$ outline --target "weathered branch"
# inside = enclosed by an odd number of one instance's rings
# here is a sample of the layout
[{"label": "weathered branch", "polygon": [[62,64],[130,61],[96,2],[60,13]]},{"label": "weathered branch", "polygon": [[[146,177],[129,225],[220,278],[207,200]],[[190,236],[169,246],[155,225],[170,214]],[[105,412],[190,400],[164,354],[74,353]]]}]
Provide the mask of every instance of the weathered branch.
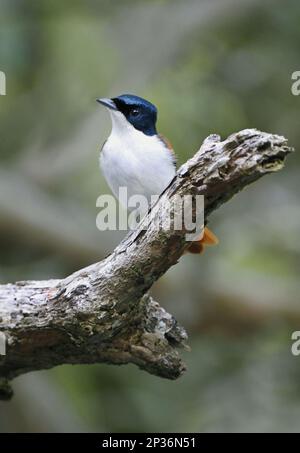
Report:
[{"label": "weathered branch", "polygon": [[184,328],[178,325],[174,318],[156,303],[147,293],[155,281],[177,262],[186,247],[185,230],[157,230],[155,220],[159,214],[167,217],[166,201],[178,195],[201,194],[205,195],[205,211],[206,221],[210,214],[239,191],[262,176],[281,169],[285,158],[291,150],[284,137],[249,129],[234,134],[222,143],[217,135],[209,136],[195,156],[180,168],[176,177],[137,230],[128,235],[114,251],[104,260],[79,271],[65,279],[36,282],[30,281],[0,286],[0,330],[5,334],[7,342],[7,355],[0,357],[0,392],[3,399],[11,397],[11,391],[8,381],[16,376],[29,371],[52,367],[61,364],[95,363],[104,362],[114,364],[134,363],[144,370],[162,377],[173,379],[181,375],[185,368],[176,347],[186,346],[187,336]]}]

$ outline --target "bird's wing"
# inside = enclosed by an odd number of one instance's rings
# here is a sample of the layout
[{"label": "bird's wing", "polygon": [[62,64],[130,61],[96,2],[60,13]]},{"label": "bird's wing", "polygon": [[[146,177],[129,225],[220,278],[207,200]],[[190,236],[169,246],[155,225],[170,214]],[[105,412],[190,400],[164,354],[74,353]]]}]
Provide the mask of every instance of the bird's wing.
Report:
[{"label": "bird's wing", "polygon": [[[191,244],[187,247],[186,252],[195,254],[199,254],[202,253],[206,245],[216,245],[220,242],[219,241],[216,235],[210,230],[206,227],[205,226],[204,231],[202,237],[198,240],[191,242]],[[158,134],[159,139],[162,141],[166,148],[167,149],[172,153],[173,161],[176,168],[176,156],[173,149],[172,145],[168,139],[161,134]]]},{"label": "bird's wing", "polygon": [[172,155],[173,160],[174,164],[175,168],[176,167],[176,163],[177,161],[175,153],[172,145],[170,141],[165,137],[161,134],[158,134],[158,137]]}]

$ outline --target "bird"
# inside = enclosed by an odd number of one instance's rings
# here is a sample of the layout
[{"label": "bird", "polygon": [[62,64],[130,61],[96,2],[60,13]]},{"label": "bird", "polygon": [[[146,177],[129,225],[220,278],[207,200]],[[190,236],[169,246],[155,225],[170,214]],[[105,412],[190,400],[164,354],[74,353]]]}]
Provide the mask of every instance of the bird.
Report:
[{"label": "bird", "polygon": [[[123,94],[113,98],[98,98],[97,101],[105,107],[110,114],[112,123],[111,133],[100,151],[100,167],[109,187],[120,203],[124,203],[119,191],[119,187],[126,187],[128,198],[136,194],[145,196],[150,203],[151,196],[159,196],[169,185],[176,175],[176,157],[171,143],[162,135],[158,133],[156,127],[158,110],[154,104],[136,95],[130,94]],[[198,254],[204,250],[205,245],[214,245],[218,243],[218,239],[206,226],[200,238],[187,244],[186,252]]]}]

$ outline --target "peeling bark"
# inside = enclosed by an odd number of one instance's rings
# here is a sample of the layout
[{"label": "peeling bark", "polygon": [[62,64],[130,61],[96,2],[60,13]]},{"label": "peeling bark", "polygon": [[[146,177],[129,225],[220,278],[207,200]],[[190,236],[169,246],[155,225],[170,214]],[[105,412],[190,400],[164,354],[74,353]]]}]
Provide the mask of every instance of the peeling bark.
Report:
[{"label": "peeling bark", "polygon": [[185,368],[178,351],[178,347],[186,347],[187,335],[183,327],[148,295],[148,290],[172,265],[176,264],[186,248],[185,230],[156,230],[155,225],[159,213],[167,216],[166,201],[178,196],[201,194],[205,196],[205,218],[243,188],[266,174],[278,171],[282,168],[286,156],[292,151],[285,138],[251,129],[247,129],[231,135],[228,139],[222,142],[217,134],[209,136],[195,155],[178,170],[177,176],[146,217],[138,229],[128,235],[106,259],[81,270],[62,280],[30,281],[0,286],[0,331],[6,335],[6,356],[0,356],[0,399],[8,399],[13,395],[8,381],[19,375],[29,371],[49,368],[62,364],[104,363],[117,364],[134,363],[144,370],[161,377],[176,379],[184,372]]}]

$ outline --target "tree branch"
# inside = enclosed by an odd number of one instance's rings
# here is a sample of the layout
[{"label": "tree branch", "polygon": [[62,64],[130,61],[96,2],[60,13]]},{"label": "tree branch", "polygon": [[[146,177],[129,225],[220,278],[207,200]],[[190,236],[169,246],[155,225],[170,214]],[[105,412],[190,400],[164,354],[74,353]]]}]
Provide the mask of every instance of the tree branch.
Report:
[{"label": "tree branch", "polygon": [[159,230],[155,227],[157,216],[167,217],[166,201],[189,194],[203,194],[205,198],[205,212],[206,220],[211,213],[246,186],[266,174],[280,170],[286,157],[292,150],[284,137],[249,129],[234,134],[222,143],[217,135],[209,136],[194,157],[180,168],[175,179],[146,217],[140,227],[125,238],[109,257],[77,272],[63,280],[35,281],[20,282],[0,286],[0,330],[5,334],[7,347],[6,355],[0,357],[0,398],[7,399],[12,395],[9,380],[28,371],[49,368],[61,364],[95,363],[104,362],[114,364],[134,363],[146,371],[165,378],[176,379],[186,370],[177,350],[178,347],[186,347],[187,336],[184,328],[178,325],[175,319],[156,303],[147,293],[154,282],[179,260],[186,247],[185,230]]}]

